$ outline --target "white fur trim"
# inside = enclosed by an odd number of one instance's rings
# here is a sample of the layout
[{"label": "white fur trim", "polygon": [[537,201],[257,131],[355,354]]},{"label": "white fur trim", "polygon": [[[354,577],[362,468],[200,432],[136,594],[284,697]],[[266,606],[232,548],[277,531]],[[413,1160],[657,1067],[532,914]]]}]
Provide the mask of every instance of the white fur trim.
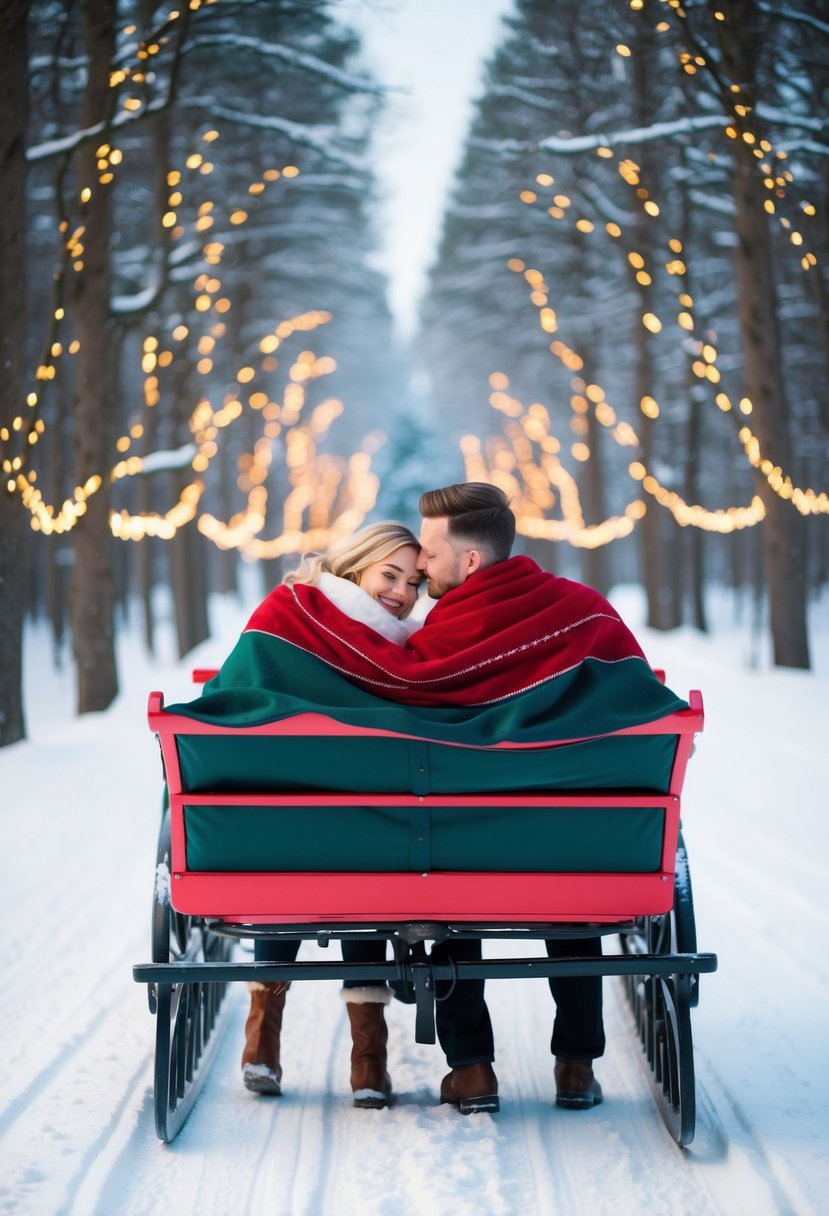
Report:
[{"label": "white fur trim", "polygon": [[352,1092],[352,1097],[354,1101],[369,1099],[381,1100],[388,1102],[389,1098],[389,1094],[385,1092],[369,1088],[362,1088]]},{"label": "white fur trim", "polygon": [[269,983],[257,981],[249,981],[248,986],[250,992],[261,991],[287,991],[290,986],[290,981],[285,982]]},{"label": "white fur trim", "polygon": [[407,620],[411,622],[418,622],[422,624],[428,615],[438,602],[427,594],[421,594],[416,601]]},{"label": "white fur trim", "polygon": [[358,585],[346,579],[335,576],[324,571],[319,575],[316,585],[341,611],[353,619],[363,623],[390,641],[402,646],[413,632],[420,628],[422,621],[410,619],[400,620],[391,614]]},{"label": "white fur trim", "polygon": [[279,1084],[280,1078],[276,1072],[264,1064],[258,1063],[249,1063],[242,1066],[242,1071],[244,1076],[252,1076],[266,1078]]},{"label": "white fur trim", "polygon": [[388,1005],[392,998],[392,991],[385,985],[368,985],[355,988],[341,988],[340,993],[341,999],[347,1004],[351,1003],[358,1004],[370,1003]]}]

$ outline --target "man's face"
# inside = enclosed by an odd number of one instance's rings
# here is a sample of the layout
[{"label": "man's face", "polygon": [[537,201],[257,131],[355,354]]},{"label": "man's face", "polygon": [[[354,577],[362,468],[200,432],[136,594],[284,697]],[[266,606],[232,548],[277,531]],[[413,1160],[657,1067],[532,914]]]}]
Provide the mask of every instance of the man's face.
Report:
[{"label": "man's face", "polygon": [[448,534],[448,519],[444,517],[423,518],[420,533],[421,550],[417,568],[426,575],[429,596],[436,599],[465,582],[468,576],[481,566],[481,560],[479,551],[464,547],[463,542],[454,541]]}]

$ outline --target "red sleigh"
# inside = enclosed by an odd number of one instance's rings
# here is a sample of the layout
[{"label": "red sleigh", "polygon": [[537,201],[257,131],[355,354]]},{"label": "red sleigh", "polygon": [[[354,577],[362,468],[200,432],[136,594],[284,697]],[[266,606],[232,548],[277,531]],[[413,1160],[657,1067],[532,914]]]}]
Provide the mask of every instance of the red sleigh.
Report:
[{"label": "red sleigh", "polygon": [[[697,1003],[699,974],[716,970],[716,955],[697,952],[689,869],[680,827],[681,791],[695,736],[703,727],[702,695],[692,691],[688,709],[601,736],[560,742],[470,747],[341,723],[314,712],[246,728],[213,725],[165,711],[161,693],[150,694],[149,725],[160,741],[166,788],[157,866],[153,916],[153,963],[134,966],[134,979],[147,984],[156,1021],[155,1122],[160,1139],[173,1140],[192,1106],[215,1048],[227,982],[346,978],[392,983],[415,999],[417,1041],[434,1042],[434,981],[452,978],[450,966],[431,961],[426,945],[457,935],[530,942],[557,937],[573,941],[568,958],[510,957],[452,964],[461,977],[616,975],[623,979],[660,1112],[676,1141],[683,1146],[694,1138],[695,1104],[690,1009]],[[282,936],[318,941],[379,936],[391,943],[386,963],[305,962],[267,963],[239,960],[233,947],[241,939]],[[578,940],[599,934],[617,936],[622,951],[599,959],[579,957]]]}]

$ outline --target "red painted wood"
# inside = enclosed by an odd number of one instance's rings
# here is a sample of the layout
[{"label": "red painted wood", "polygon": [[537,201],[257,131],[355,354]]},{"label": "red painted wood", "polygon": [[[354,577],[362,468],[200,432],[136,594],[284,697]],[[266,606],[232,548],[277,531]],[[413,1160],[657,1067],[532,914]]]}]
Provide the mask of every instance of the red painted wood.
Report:
[{"label": "red painted wood", "polygon": [[[172,904],[180,912],[249,923],[307,923],[429,920],[510,923],[560,921],[612,923],[667,912],[672,905],[674,866],[680,815],[680,795],[695,736],[704,726],[702,694],[695,690],[689,694],[689,708],[644,725],[621,729],[615,735],[668,734],[679,737],[668,795],[585,791],[484,795],[411,795],[312,793],[189,793],[184,791],[175,735],[337,736],[414,738],[386,730],[345,726],[322,714],[305,713],[286,720],[244,728],[223,727],[164,712],[162,693],[150,693],[147,721],[160,740],[170,799],[172,848]],[[654,874],[370,873],[239,873],[205,874],[186,871],[184,815],[185,805],[364,805],[414,806],[429,803],[441,806],[567,806],[604,807],[656,806],[665,808],[665,829],[660,872]],[[498,743],[498,750],[562,746],[586,739],[537,744]]]},{"label": "red painted wood", "polygon": [[503,923],[564,921],[613,922],[669,911],[673,901],[673,872],[646,875],[590,874],[475,873],[381,874],[371,873],[173,874],[172,903],[178,911],[246,923],[302,923],[396,921],[486,921]]}]

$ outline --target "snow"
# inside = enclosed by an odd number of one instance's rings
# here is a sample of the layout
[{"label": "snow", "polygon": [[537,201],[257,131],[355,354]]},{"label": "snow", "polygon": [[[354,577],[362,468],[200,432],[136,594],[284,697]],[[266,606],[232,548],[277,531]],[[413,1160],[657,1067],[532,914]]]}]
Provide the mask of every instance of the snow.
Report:
[{"label": "snow", "polygon": [[815,611],[815,673],[777,670],[721,602],[710,605],[718,630],[712,638],[684,630],[662,636],[638,627],[642,606],[637,592],[622,588],[613,598],[673,687],[703,689],[708,718],[687,778],[683,820],[695,897],[699,948],[719,953],[720,971],[701,979],[701,1003],[694,1013],[698,1107],[697,1138],[685,1152],[675,1147],[656,1113],[616,979],[604,981],[609,1050],[597,1066],[606,1102],[589,1113],[556,1110],[549,1047],[553,1005],[544,981],[492,981],[487,988],[495,1029],[502,1112],[464,1118],[437,1103],[444,1063],[438,1047],[414,1043],[412,1006],[390,1005],[390,1066],[398,1102],[388,1111],[354,1110],[348,1090],[348,1030],[335,981],[293,985],[285,1014],[282,1098],[255,1097],[239,1084],[239,1061],[246,995],[237,985],[228,999],[228,1026],[204,1090],[175,1144],[163,1147],[155,1137],[152,1109],[153,1018],[130,967],[150,958],[149,915],[153,885],[161,790],[157,747],[144,722],[147,694],[158,687],[170,701],[190,696],[189,668],[221,660],[252,605],[224,599],[211,605],[215,639],[183,662],[143,656],[138,617],[122,631],[119,656],[123,691],[109,712],[74,719],[72,670],[51,668],[52,642],[43,626],[30,627],[26,641],[28,741],[0,751],[1,822],[0,905],[8,939],[0,1006],[4,1048],[0,1062],[0,1216],[122,1215],[169,1211],[306,1216],[345,1214],[491,1216],[521,1214],[721,1216],[826,1213],[829,1178],[829,1053],[826,1030],[829,971],[825,948],[829,919],[826,896],[829,654],[828,613]]},{"label": "snow", "polygon": [[379,207],[380,266],[390,277],[389,300],[401,337],[410,341],[417,330],[418,305],[426,289],[428,268],[435,256],[448,196],[481,83],[484,65],[503,38],[502,17],[513,9],[513,0],[475,0],[474,4],[446,4],[444,0],[338,0],[339,15],[353,25],[360,34],[366,59],[376,79],[389,90],[387,103],[376,130],[373,143],[376,174],[382,190]]}]

